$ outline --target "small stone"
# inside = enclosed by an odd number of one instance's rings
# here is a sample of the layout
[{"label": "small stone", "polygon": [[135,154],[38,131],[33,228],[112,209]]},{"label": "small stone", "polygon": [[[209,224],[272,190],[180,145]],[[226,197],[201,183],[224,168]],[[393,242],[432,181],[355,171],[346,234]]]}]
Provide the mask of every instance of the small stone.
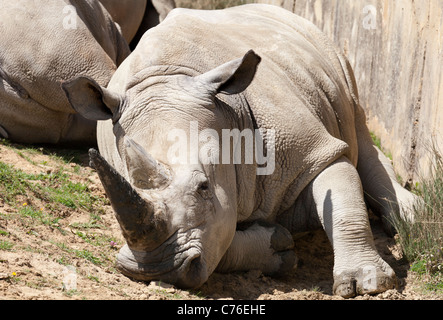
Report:
[{"label": "small stone", "polygon": [[0,280],[5,280],[9,279],[9,275],[6,273],[0,273]]}]

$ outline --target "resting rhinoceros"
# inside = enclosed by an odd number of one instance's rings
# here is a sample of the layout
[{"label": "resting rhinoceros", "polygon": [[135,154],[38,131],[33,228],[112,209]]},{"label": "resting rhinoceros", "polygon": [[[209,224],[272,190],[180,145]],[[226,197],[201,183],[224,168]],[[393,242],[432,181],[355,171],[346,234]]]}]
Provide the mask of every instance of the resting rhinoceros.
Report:
[{"label": "resting rhinoceros", "polygon": [[164,19],[171,10],[176,6],[174,0],[124,0],[100,0],[111,15],[114,21],[118,23],[121,27],[124,38],[131,47],[135,47],[143,34],[149,29],[155,26]]},{"label": "resting rhinoceros", "polygon": [[395,272],[377,253],[370,228],[364,194],[373,210],[384,217],[387,227],[391,209],[400,211],[406,220],[409,216],[408,206],[415,198],[395,181],[391,164],[373,144],[366,125],[365,113],[359,104],[355,80],[349,63],[331,42],[311,23],[279,7],[252,4],[218,11],[174,9],[163,23],[147,32],[136,49],[118,69],[106,89],[91,78],[80,77],[64,83],[63,87],[73,107],[87,118],[100,121],[98,128],[99,152],[91,149],[90,156],[109,197],[127,243],[117,256],[117,265],[124,274],[142,280],[158,279],[186,288],[199,287],[213,272],[258,269],[269,275],[291,272],[296,262],[292,235],[320,227],[324,228],[334,248],[334,293],[345,297],[383,291],[396,286]]},{"label": "resting rhinoceros", "polygon": [[102,85],[107,85],[117,67],[130,53],[129,47],[109,14],[99,1],[93,0],[13,1],[0,0],[0,136],[7,137],[16,142],[35,143],[59,143],[70,142],[91,144],[96,142],[96,121],[87,120],[73,110],[60,87],[60,82],[81,74],[93,77]]}]

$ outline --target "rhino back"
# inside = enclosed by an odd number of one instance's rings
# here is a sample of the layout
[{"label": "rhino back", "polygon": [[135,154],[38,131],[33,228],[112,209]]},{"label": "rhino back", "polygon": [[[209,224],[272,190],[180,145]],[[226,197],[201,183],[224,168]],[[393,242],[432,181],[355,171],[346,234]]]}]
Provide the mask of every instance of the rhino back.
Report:
[{"label": "rhino back", "polygon": [[[118,31],[107,13],[98,1],[39,1],[1,1],[0,22],[0,66],[3,84],[0,88],[2,100],[0,104],[1,124],[9,132],[12,139],[25,142],[59,142],[65,134],[74,112],[60,87],[60,82],[71,78],[79,74],[88,75],[104,85],[108,83],[119,62],[129,54],[129,49],[125,48]],[[69,3],[76,7],[76,14],[66,9]],[[69,18],[74,25],[66,26]]]},{"label": "rhino back", "polygon": [[300,193],[315,176],[338,157],[345,155],[356,165],[358,151],[354,122],[357,93],[355,88],[349,83],[351,78],[344,59],[332,43],[311,23],[283,9],[273,6],[256,4],[216,11],[198,11],[183,9],[174,10],[161,25],[147,32],[119,75],[121,91],[128,81],[124,80],[146,68],[161,65],[182,66],[202,73],[210,70],[225,62],[241,57],[251,48],[263,58],[252,85],[244,92],[259,128],[275,130],[276,165],[273,175],[258,177],[256,184],[255,207],[250,219],[263,218],[270,219],[291,206]]}]

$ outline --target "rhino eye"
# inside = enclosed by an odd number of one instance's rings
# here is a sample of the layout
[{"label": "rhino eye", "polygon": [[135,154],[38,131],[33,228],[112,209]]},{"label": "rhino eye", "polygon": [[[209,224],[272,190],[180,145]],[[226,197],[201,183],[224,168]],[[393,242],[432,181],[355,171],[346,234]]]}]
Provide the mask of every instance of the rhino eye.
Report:
[{"label": "rhino eye", "polygon": [[209,185],[207,181],[205,181],[199,184],[199,190],[204,191],[208,190],[209,189]]},{"label": "rhino eye", "polygon": [[213,198],[212,197],[212,193],[210,190],[209,186],[209,182],[208,181],[204,181],[200,183],[199,184],[198,189],[198,193],[206,200]]}]

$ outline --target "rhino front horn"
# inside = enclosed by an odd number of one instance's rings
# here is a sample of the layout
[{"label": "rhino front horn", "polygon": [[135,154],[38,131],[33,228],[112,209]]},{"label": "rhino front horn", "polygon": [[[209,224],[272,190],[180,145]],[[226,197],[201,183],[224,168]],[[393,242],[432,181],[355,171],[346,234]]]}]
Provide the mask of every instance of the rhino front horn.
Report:
[{"label": "rhino front horn", "polygon": [[101,156],[97,150],[91,149],[89,152],[91,166],[96,170],[107,194],[128,245],[131,249],[141,251],[152,251],[160,245],[166,240],[168,234],[167,229],[167,224],[162,212],[156,212],[154,204],[142,198],[139,193],[135,190],[127,180],[123,177]]}]

